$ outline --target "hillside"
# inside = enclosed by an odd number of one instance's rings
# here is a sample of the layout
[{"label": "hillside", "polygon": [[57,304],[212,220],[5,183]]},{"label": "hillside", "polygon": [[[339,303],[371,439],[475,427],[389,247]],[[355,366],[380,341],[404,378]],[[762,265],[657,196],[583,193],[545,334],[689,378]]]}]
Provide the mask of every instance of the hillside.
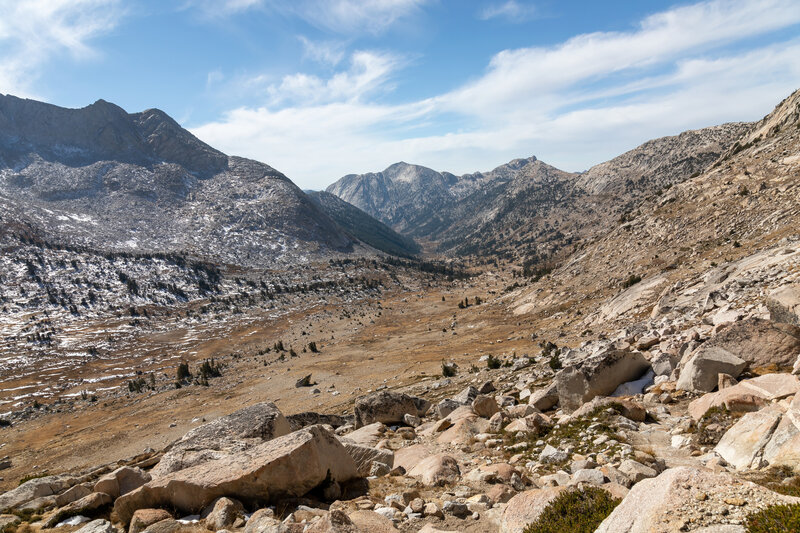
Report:
[{"label": "hillside", "polygon": [[39,230],[51,240],[103,250],[143,253],[183,253],[220,263],[260,267],[266,262],[291,262],[332,253],[352,252],[356,244],[286,177],[266,164],[225,155],[201,142],[158,109],[132,114],[102,100],[83,109],[65,109],[35,101],[0,95],[0,216],[4,224],[25,224]]},{"label": "hillside", "polygon": [[[555,306],[568,308],[570,301],[602,301],[611,296],[617,296],[609,306],[584,320],[588,326],[596,320],[620,319],[651,311],[655,317],[675,306],[675,301],[694,302],[716,289],[708,280],[725,280],[738,271],[744,285],[749,277],[759,275],[746,271],[767,266],[773,261],[767,251],[786,242],[787,255],[793,249],[800,221],[800,152],[800,94],[799,90],[779,104],[772,113],[753,125],[704,172],[644,201],[620,223],[579,250],[548,278],[517,294],[514,305],[518,313],[545,312]],[[642,282],[625,289],[625,283],[631,275],[642,278]],[[684,292],[694,295],[692,299],[680,298]]]},{"label": "hillside", "polygon": [[343,228],[358,240],[380,251],[393,255],[408,257],[418,254],[421,250],[418,244],[411,239],[396,232],[388,226],[359,209],[330,193],[323,191],[308,191],[308,195],[320,208],[324,212]]}]

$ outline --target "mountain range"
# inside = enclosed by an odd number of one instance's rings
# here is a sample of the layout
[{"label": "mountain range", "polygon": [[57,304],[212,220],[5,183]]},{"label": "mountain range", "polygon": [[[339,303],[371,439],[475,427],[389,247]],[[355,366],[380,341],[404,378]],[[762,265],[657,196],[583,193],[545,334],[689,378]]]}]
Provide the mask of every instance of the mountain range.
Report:
[{"label": "mountain range", "polygon": [[462,255],[500,256],[513,260],[535,262],[565,252],[572,245],[592,238],[615,223],[644,199],[701,173],[746,132],[751,125],[743,123],[730,123],[653,140],[583,173],[563,172],[533,157],[514,160],[491,171],[460,176],[402,162],[390,166],[384,172],[345,176],[328,187],[327,191],[358,207],[403,233],[423,241],[433,241],[439,252]]},{"label": "mountain range", "polygon": [[263,163],[226,155],[202,142],[161,111],[153,109],[131,115],[116,105],[100,100],[82,109],[67,109],[39,102],[0,95],[0,217],[3,227],[25,228],[26,232],[55,241],[102,251],[145,253],[181,253],[222,264],[261,268],[338,254],[365,251],[369,248],[343,229],[282,173]]}]

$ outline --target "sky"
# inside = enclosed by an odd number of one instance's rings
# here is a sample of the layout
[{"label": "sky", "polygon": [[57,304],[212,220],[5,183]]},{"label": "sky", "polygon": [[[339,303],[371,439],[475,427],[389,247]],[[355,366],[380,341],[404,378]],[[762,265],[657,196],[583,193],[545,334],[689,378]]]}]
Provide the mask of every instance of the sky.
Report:
[{"label": "sky", "polygon": [[725,122],[758,120],[800,86],[800,0],[711,0],[706,2],[501,0],[0,0],[0,93],[36,99],[67,107],[82,107],[102,98],[133,112],[155,107],[163,110],[204,141],[226,153],[260,160],[283,172],[302,188],[320,189],[349,173],[377,172],[400,160],[458,174],[489,170],[513,159],[534,156],[565,171],[582,171],[651,139]]}]

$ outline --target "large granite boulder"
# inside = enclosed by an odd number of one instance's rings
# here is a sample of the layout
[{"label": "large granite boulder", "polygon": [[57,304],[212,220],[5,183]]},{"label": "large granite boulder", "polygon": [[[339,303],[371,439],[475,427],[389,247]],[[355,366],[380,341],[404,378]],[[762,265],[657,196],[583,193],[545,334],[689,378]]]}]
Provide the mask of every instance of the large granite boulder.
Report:
[{"label": "large granite boulder", "polygon": [[716,347],[724,349],[750,364],[754,368],[775,365],[781,368],[790,368],[800,352],[800,327],[794,325],[756,318],[750,318],[732,324],[724,329],[704,344],[705,347]]},{"label": "large granite boulder", "polygon": [[642,353],[625,350],[610,350],[591,357],[576,365],[564,368],[557,374],[555,380],[559,397],[559,405],[562,409],[573,410],[597,396],[607,396],[613,393],[620,384],[635,380],[643,375],[651,367]]},{"label": "large granite boulder", "polygon": [[32,501],[52,497],[50,504],[55,504],[55,496],[76,484],[78,480],[71,476],[59,476],[55,475],[32,479],[9,491],[0,495],[0,510],[16,509]]},{"label": "large granite boulder", "polygon": [[800,326],[800,284],[795,284],[778,289],[770,294],[766,301],[766,305],[770,313],[770,318],[774,321]]},{"label": "large granite boulder", "polygon": [[678,389],[687,391],[710,392],[717,387],[719,374],[728,374],[736,379],[747,366],[747,362],[722,348],[703,346],[693,355],[681,370],[677,385]]},{"label": "large granite boulder", "polygon": [[716,392],[706,394],[690,403],[688,409],[689,413],[695,420],[699,420],[710,409],[716,407],[722,407],[735,412],[748,412],[757,411],[773,401],[792,396],[800,391],[800,379],[790,374],[768,374],[742,381],[735,385],[728,387]]},{"label": "large granite boulder", "polygon": [[785,400],[771,405],[756,412],[746,414],[725,433],[714,450],[729,463],[739,469],[758,468],[766,466],[785,466],[795,469],[800,468],[800,415],[800,395],[796,395],[792,401]]},{"label": "large granite boulder", "polygon": [[769,505],[800,502],[800,498],[784,496],[751,482],[744,482],[727,473],[718,474],[710,471],[687,467],[666,469],[662,474],[654,478],[642,480],[633,487],[625,498],[601,524],[594,533],[642,533],[684,531],[687,525],[691,524],[691,530],[715,526],[723,523],[740,522],[750,513]]},{"label": "large granite boulder", "polygon": [[357,465],[336,437],[322,426],[311,426],[219,459],[206,462],[160,477],[117,499],[114,506],[115,513],[122,522],[127,523],[137,509],[162,507],[173,508],[188,514],[197,513],[217,498],[226,496],[250,505],[257,505],[282,497],[300,497],[323,483],[344,482],[358,477]]},{"label": "large granite boulder", "polygon": [[394,465],[394,451],[387,449],[380,449],[355,443],[342,438],[342,442],[347,452],[355,462],[360,477],[368,477],[371,472],[373,463],[377,462],[386,465],[390,471]]},{"label": "large granite boulder", "polygon": [[139,468],[123,466],[101,477],[94,485],[94,492],[102,492],[110,495],[111,497],[116,498],[133,490],[151,480],[151,475]]},{"label": "large granite boulder", "polygon": [[406,414],[410,414],[414,416],[423,416],[430,407],[430,402],[421,398],[411,396],[406,394],[389,391],[382,391],[357,398],[355,402],[355,428],[359,428],[377,422],[381,422],[385,424],[402,423]]},{"label": "large granite boulder", "polygon": [[262,402],[241,409],[231,414],[195,428],[171,445],[160,461],[149,474],[156,478],[209,461],[221,459],[280,436],[287,435],[291,431],[289,423],[273,402]]},{"label": "large granite boulder", "polygon": [[546,487],[548,488],[537,489],[526,491],[516,495],[508,501],[501,517],[499,533],[521,533],[526,526],[538,519],[544,510],[562,491],[567,490],[566,487]]}]

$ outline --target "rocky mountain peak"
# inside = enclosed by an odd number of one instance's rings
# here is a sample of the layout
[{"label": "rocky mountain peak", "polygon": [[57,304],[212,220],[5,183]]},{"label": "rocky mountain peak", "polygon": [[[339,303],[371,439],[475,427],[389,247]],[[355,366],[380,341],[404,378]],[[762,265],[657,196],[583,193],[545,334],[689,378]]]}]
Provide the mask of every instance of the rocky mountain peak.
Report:
[{"label": "rocky mountain peak", "polygon": [[760,121],[755,124],[746,139],[743,139],[741,145],[753,144],[759,140],[777,136],[782,131],[788,128],[800,128],[800,90],[797,90],[785,99],[769,114]]},{"label": "rocky mountain peak", "polygon": [[284,175],[264,163],[225,155],[196,138],[160,109],[153,109],[131,114],[104,99],[81,109],[70,109],[10,96],[0,96],[0,211],[4,224],[22,223],[50,239],[83,245],[97,251],[182,252],[229,264],[252,265],[279,258],[289,261],[312,255],[353,251],[354,240],[316,206]]}]

